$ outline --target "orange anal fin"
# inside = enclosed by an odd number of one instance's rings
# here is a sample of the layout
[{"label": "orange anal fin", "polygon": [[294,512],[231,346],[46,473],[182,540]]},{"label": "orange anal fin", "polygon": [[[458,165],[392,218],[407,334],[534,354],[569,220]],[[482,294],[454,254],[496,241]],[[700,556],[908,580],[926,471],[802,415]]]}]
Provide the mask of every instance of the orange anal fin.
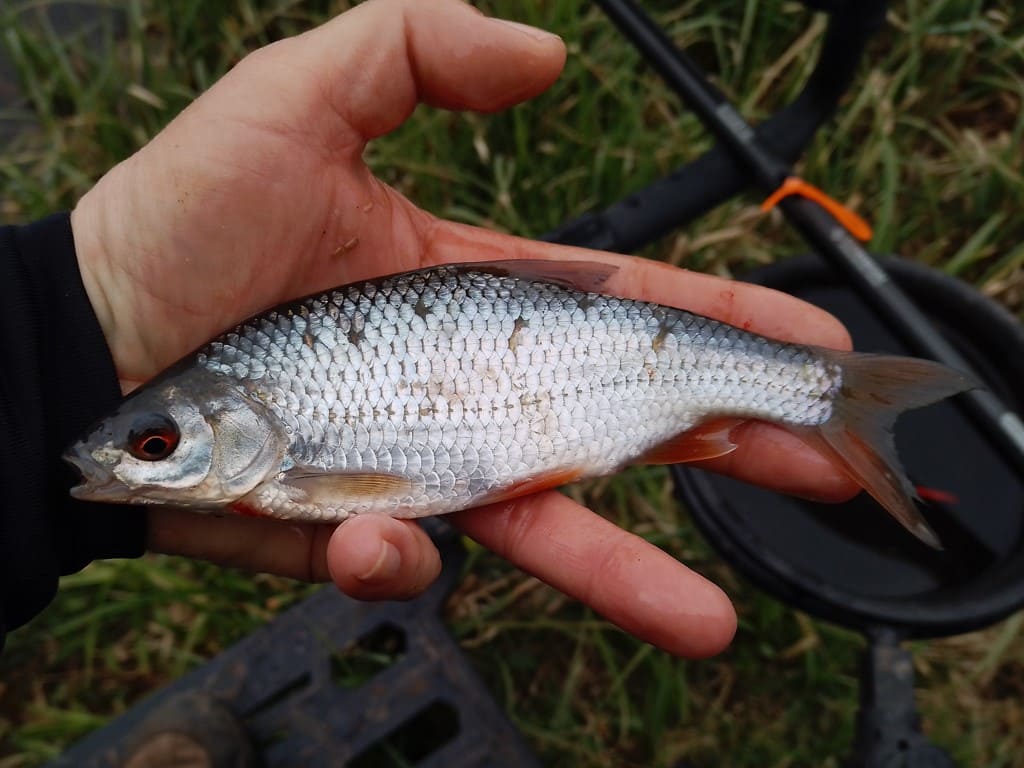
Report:
[{"label": "orange anal fin", "polygon": [[673,437],[649,450],[634,462],[638,464],[668,464],[687,463],[716,458],[730,453],[738,447],[730,436],[733,430],[742,423],[742,419],[714,419]]},{"label": "orange anal fin", "polygon": [[860,216],[852,210],[817,187],[796,176],[789,176],[761,205],[761,211],[768,212],[783,199],[792,195],[796,195],[815,202],[827,211],[855,238],[866,243],[873,235],[870,225]]},{"label": "orange anal fin", "polygon": [[539,474],[496,491],[488,495],[479,502],[481,505],[506,501],[558,487],[575,482],[584,477],[585,473],[581,468],[572,468],[555,470]]}]

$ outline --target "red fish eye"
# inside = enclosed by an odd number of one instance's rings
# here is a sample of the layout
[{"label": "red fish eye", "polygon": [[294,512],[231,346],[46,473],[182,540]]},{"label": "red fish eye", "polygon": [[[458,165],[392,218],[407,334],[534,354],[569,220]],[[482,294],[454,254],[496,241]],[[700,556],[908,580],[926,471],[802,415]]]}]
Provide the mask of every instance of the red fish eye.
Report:
[{"label": "red fish eye", "polygon": [[152,414],[139,419],[133,426],[128,435],[128,450],[137,459],[148,461],[155,461],[163,459],[170,455],[178,445],[180,434],[176,424],[169,418],[161,414]]}]

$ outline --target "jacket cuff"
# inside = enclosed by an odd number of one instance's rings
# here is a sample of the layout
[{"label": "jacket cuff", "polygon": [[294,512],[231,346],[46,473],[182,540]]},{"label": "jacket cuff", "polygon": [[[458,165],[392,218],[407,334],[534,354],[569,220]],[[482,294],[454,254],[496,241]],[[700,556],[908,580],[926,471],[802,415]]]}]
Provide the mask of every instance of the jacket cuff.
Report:
[{"label": "jacket cuff", "polygon": [[10,439],[1,449],[0,475],[5,488],[18,488],[0,503],[0,572],[3,576],[0,620],[9,629],[29,619],[53,597],[59,576],[76,571],[95,559],[139,556],[145,551],[146,515],[140,508],[92,503],[71,499],[68,489],[78,481],[75,473],[61,458],[63,451],[96,420],[115,407],[122,397],[112,358],[80,276],[69,213],[61,213],[21,228],[0,228],[0,330],[10,353],[8,366],[0,370],[0,418]]}]

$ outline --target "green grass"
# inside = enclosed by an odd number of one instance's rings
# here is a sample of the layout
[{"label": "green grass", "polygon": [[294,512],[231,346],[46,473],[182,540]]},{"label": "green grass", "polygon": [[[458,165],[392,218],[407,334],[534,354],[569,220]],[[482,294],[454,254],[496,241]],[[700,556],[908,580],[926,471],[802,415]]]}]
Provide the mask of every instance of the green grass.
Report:
[{"label": "green grass", "polygon": [[[628,638],[585,609],[478,549],[472,553],[464,580],[445,610],[450,626],[506,710],[548,764],[584,766],[670,766],[684,756],[700,766],[838,766],[853,734],[859,637],[796,614],[741,582],[695,533],[662,471],[646,468],[580,490],[587,503],[716,579],[735,598],[742,623],[736,642],[722,658],[702,662],[680,662]],[[838,117],[822,131],[800,165],[802,175],[863,212],[876,226],[873,247],[925,262],[971,282],[1019,315],[1024,307],[1024,109],[1024,12],[968,0],[897,3]],[[597,12],[577,0],[494,1],[486,9],[560,32],[570,47],[569,63],[561,81],[534,102],[498,116],[457,115],[421,108],[403,129],[374,145],[367,157],[380,176],[438,215],[525,235],[538,235],[567,218],[615,200],[707,149],[710,140]],[[71,205],[104,170],[136,149],[247,51],[277,37],[304,29],[346,3],[235,0],[117,3],[126,9],[121,37],[103,31],[90,47],[63,43],[45,26],[15,22],[10,8],[41,4],[16,1],[1,9],[2,39],[38,117],[38,129],[23,135],[0,156],[0,219],[21,222]],[[36,766],[157,687],[253,630],[309,590],[303,585],[172,558],[152,557],[137,562],[99,563],[65,580],[59,598],[36,622],[12,635],[0,664],[0,768]],[[1014,766],[1024,752],[1024,648],[1019,617],[982,633],[915,646],[919,698],[928,731],[965,766]],[[646,3],[753,121],[762,119],[797,92],[816,51],[816,37],[802,35],[812,18],[793,2],[749,0],[660,2]],[[739,197],[646,250],[653,257],[727,276],[799,252],[803,246],[777,215],[761,216],[754,196]]]}]

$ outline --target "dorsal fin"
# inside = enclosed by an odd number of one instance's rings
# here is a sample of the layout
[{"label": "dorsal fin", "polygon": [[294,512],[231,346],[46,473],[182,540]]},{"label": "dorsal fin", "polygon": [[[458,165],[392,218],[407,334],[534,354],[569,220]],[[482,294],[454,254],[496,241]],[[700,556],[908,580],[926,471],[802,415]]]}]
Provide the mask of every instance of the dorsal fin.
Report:
[{"label": "dorsal fin", "polygon": [[616,265],[593,261],[577,260],[516,259],[444,265],[452,268],[464,271],[482,272],[504,277],[510,276],[526,280],[534,280],[553,284],[566,288],[587,292],[597,292],[620,267]]}]

